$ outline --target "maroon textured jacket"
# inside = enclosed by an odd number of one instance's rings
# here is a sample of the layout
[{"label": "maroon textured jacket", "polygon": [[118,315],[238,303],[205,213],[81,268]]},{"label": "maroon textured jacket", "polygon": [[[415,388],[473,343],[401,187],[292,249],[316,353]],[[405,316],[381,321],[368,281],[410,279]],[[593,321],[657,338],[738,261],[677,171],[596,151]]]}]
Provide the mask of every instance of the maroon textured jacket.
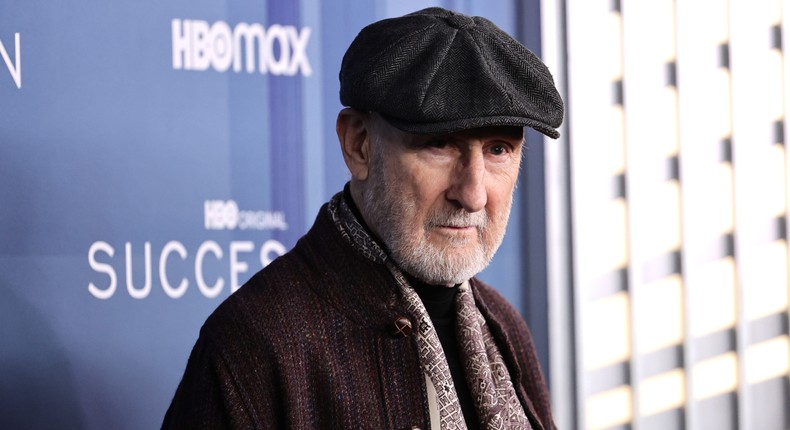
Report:
[{"label": "maroon textured jacket", "polygon": [[[416,317],[409,314],[393,277],[383,265],[375,264],[360,254],[341,237],[324,205],[311,230],[298,242],[294,249],[262,270],[217,308],[203,326],[181,382],[164,420],[163,428],[182,429],[375,429],[430,428],[424,373],[420,368],[417,344],[413,336],[397,337],[392,334],[395,320],[404,316],[415,324]],[[548,394],[526,324],[515,309],[493,289],[474,278],[471,282],[476,300],[496,339],[522,404],[535,429],[553,429]]]}]

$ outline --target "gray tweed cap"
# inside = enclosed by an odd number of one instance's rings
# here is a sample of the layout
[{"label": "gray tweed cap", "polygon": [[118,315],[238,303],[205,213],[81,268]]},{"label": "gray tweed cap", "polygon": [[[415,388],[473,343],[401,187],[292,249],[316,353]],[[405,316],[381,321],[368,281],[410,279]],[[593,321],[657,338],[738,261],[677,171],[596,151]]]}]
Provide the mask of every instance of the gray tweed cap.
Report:
[{"label": "gray tweed cap", "polygon": [[355,38],[343,58],[340,74],[340,101],[345,106],[379,113],[393,125],[404,131],[417,134],[453,132],[473,128],[500,125],[532,127],[550,137],[557,138],[563,117],[563,103],[547,67],[529,50],[490,21],[481,17],[471,17],[441,8],[428,8],[401,17],[382,20],[366,26]]}]

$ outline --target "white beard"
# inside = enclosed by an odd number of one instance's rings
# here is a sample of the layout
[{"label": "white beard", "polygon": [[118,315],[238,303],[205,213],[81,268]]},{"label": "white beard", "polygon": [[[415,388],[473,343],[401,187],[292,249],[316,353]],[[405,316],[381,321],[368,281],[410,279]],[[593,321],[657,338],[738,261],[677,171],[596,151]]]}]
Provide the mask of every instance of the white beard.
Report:
[{"label": "white beard", "polygon": [[[427,283],[437,285],[452,285],[464,282],[487,267],[503,239],[512,203],[512,194],[508,200],[505,211],[490,218],[485,211],[470,213],[462,209],[449,209],[429,214],[422,225],[415,224],[418,211],[413,200],[406,196],[399,181],[387,172],[381,154],[374,154],[368,179],[362,194],[362,204],[370,225],[387,247],[396,265],[407,273]],[[443,237],[445,244],[440,246],[428,239],[432,229],[440,225],[475,226],[477,230],[477,243],[471,246],[472,237]]]}]

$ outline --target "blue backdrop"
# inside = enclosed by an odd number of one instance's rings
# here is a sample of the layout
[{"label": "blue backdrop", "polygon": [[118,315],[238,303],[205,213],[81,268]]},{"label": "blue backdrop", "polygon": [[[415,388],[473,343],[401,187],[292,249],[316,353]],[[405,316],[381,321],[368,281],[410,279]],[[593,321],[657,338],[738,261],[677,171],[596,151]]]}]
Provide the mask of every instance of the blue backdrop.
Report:
[{"label": "blue backdrop", "polygon": [[[0,0],[0,243],[0,428],[47,428],[132,429],[157,428],[175,390],[203,320],[224,298],[264,265],[291,247],[312,223],[317,209],[348,180],[334,131],[334,120],[339,109],[337,76],[343,53],[360,28],[373,21],[435,4],[489,18],[514,35],[517,29],[517,1],[332,1],[246,0],[157,2],[148,0],[46,2]],[[517,202],[504,246],[484,276],[519,307],[524,307],[522,205]]]}]

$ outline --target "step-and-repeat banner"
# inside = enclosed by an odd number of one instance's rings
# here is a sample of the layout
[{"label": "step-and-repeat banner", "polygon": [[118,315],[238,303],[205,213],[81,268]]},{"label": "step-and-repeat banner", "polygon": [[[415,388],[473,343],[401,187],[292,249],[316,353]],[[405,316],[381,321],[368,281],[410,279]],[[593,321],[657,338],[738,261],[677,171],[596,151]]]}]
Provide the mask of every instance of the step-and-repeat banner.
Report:
[{"label": "step-and-repeat banner", "polygon": [[[508,31],[514,30],[513,2],[332,1],[284,0],[117,1],[79,0],[67,2],[28,1],[0,2],[0,321],[0,428],[127,429],[157,428],[175,390],[200,327],[210,312],[258,270],[289,249],[311,224],[319,207],[348,180],[333,126],[338,110],[338,70],[345,49],[364,24],[436,4],[489,18]],[[484,276],[517,305],[521,300],[518,210],[500,255]]]}]

